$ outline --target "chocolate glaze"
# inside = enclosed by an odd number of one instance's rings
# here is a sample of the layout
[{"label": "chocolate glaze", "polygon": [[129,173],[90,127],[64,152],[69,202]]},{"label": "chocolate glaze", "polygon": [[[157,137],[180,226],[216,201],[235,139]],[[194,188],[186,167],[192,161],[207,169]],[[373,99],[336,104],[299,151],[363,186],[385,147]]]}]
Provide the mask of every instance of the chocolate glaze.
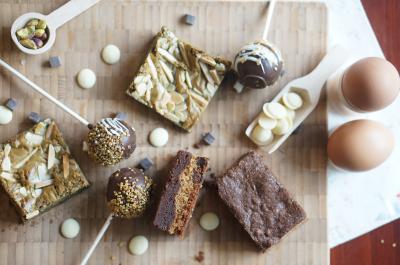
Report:
[{"label": "chocolate glaze", "polygon": [[107,191],[107,201],[111,201],[111,200],[116,198],[114,192],[114,191],[119,190],[119,184],[120,184],[126,180],[127,180],[133,185],[138,186],[145,187],[145,178],[144,174],[141,170],[134,168],[121,168],[121,169],[113,173],[110,177],[108,182]]}]

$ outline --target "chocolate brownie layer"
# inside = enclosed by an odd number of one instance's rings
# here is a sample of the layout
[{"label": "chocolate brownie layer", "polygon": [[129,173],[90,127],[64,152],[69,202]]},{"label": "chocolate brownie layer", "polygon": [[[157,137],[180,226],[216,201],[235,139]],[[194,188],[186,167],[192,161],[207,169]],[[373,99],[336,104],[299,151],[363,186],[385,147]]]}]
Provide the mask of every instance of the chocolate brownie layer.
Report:
[{"label": "chocolate brownie layer", "polygon": [[189,222],[198,197],[199,192],[202,186],[203,180],[203,173],[207,170],[208,162],[207,158],[194,156],[190,153],[185,151],[179,151],[172,164],[167,182],[160,200],[153,224],[160,229],[168,232],[171,234],[176,234],[182,236]]},{"label": "chocolate brownie layer", "polygon": [[261,155],[253,151],[246,154],[223,175],[217,179],[218,191],[219,195],[256,244],[260,248],[264,251],[274,244],[278,243],[280,239],[298,224],[306,218],[306,214],[299,204],[294,200],[289,193],[277,180],[269,169],[264,163]]}]

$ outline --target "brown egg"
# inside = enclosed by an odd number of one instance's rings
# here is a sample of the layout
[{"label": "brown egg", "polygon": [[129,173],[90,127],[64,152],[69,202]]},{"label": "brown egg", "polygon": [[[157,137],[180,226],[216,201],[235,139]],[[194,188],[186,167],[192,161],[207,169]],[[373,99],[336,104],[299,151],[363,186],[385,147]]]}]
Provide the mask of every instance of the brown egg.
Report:
[{"label": "brown egg", "polygon": [[364,119],[365,120],[357,120],[346,123],[335,130],[331,136],[329,137],[327,149],[329,159],[337,166],[346,170],[353,171],[366,171],[375,168],[384,162],[389,156],[393,150],[395,141],[392,132],[385,126],[378,122]]},{"label": "brown egg", "polygon": [[384,108],[391,104],[396,98],[399,92],[400,86],[400,79],[398,71],[391,63],[384,59],[375,57],[369,57],[360,60],[353,64],[345,73],[342,82],[342,88],[343,96],[355,111],[363,112],[376,111]]}]

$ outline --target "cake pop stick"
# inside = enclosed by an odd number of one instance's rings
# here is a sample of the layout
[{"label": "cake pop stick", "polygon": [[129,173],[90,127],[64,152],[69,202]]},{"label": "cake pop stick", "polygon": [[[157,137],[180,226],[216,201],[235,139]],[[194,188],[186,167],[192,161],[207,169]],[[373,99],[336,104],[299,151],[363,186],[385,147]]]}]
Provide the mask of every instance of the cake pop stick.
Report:
[{"label": "cake pop stick", "polygon": [[264,29],[263,35],[262,39],[266,40],[267,38],[268,33],[271,23],[273,14],[277,0],[270,0],[267,13],[267,16]]},{"label": "cake pop stick", "polygon": [[15,69],[2,60],[0,58],[0,65],[1,65],[12,73],[30,86],[36,91],[48,99],[90,129],[87,138],[88,153],[90,157],[100,164],[106,166],[114,165],[131,156],[136,147],[136,134],[134,129],[126,122],[117,118],[106,118],[101,120],[94,125],[91,125],[88,121],[72,110],[41,88]]},{"label": "cake pop stick", "polygon": [[244,46],[235,57],[234,68],[238,75],[238,81],[235,83],[234,87],[239,94],[245,87],[259,89],[271,86],[275,83],[282,74],[283,62],[280,51],[271,43],[266,40],[270,27],[273,14],[275,8],[276,0],[270,0],[266,21],[263,34],[262,39],[251,43]]},{"label": "cake pop stick", "polygon": [[80,265],[85,265],[88,261],[93,252],[110,225],[114,217],[125,218],[129,219],[139,217],[142,215],[147,206],[150,194],[150,189],[152,184],[152,180],[143,174],[141,170],[133,168],[123,168],[113,173],[110,177],[107,188],[107,205],[111,212],[82,261]]},{"label": "cake pop stick", "polygon": [[0,63],[4,68],[8,70],[17,77],[33,88],[34,90],[42,95],[73,117],[87,127],[89,124],[89,122],[78,114],[69,108],[51,95],[27,78],[25,76],[9,65],[4,61],[0,58]]}]

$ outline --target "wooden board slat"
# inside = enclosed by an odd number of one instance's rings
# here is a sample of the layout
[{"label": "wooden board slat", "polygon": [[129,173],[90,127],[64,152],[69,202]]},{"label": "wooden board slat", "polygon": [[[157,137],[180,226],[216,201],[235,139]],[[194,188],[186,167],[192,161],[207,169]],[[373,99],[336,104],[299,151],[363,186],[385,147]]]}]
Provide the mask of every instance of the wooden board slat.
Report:
[{"label": "wooden board slat", "polygon": [[[244,130],[259,111],[264,101],[272,98],[289,80],[305,74],[315,67],[326,51],[327,29],[327,10],[323,4],[308,2],[282,2],[278,3],[270,34],[270,40],[280,47],[284,57],[286,74],[273,88],[247,91],[240,95],[228,88],[220,89],[192,133],[187,134],[124,94],[145,53],[152,36],[164,25],[174,30],[177,36],[213,54],[232,58],[242,45],[260,37],[267,9],[264,2],[159,2],[103,1],[58,30],[56,43],[50,53],[34,57],[26,56],[18,51],[11,42],[9,28],[13,20],[24,12],[35,10],[46,14],[64,1],[37,0],[26,3],[22,1],[0,0],[0,56],[55,96],[93,122],[118,110],[127,113],[138,134],[138,147],[133,157],[117,166],[134,166],[142,158],[151,157],[157,165],[150,173],[157,180],[161,179],[168,160],[181,148],[210,157],[212,171],[220,174],[245,152],[256,147],[244,136]],[[264,254],[259,253],[249,238],[213,191],[207,190],[195,211],[187,237],[181,241],[150,226],[152,210],[139,220],[116,220],[95,252],[89,264],[198,264],[193,257],[200,251],[204,251],[204,264],[294,264],[319,265],[328,263],[326,211],[326,116],[324,95],[317,109],[306,121],[303,132],[290,138],[282,148],[271,156],[266,156],[266,162],[304,207],[308,215],[308,221],[286,237],[277,245]],[[87,130],[77,122],[4,71],[0,69],[0,102],[12,97],[20,102],[12,124],[0,127],[0,142],[10,138],[18,131],[30,126],[25,117],[31,110],[52,117],[58,122],[72,151],[93,185],[89,190],[25,225],[18,225],[16,214],[4,194],[0,194],[0,263],[13,265],[78,264],[108,214],[105,204],[105,190],[107,178],[116,168],[104,168],[94,165],[81,150],[81,142]],[[131,237],[141,233],[150,239],[150,248],[144,256],[131,256],[125,245]],[[60,223],[67,217],[74,217],[81,222],[81,234],[73,240],[62,239],[58,231]],[[160,125],[170,131],[170,142],[165,148],[155,149],[148,144],[147,137],[150,130]],[[92,90],[83,90],[76,85],[75,77],[80,68],[92,68],[99,75],[97,84]],[[101,62],[100,51],[108,42],[120,46],[122,53],[121,63],[111,66]],[[221,219],[221,226],[215,232],[203,232],[198,224],[199,215],[207,211],[216,211]],[[192,147],[200,138],[202,132],[212,131],[218,138],[213,146],[196,149]],[[56,70],[44,66],[50,55],[59,55],[63,65]],[[186,12],[197,16],[196,26],[191,27],[181,24],[181,18]],[[119,247],[118,242],[124,242],[125,246]]]}]

